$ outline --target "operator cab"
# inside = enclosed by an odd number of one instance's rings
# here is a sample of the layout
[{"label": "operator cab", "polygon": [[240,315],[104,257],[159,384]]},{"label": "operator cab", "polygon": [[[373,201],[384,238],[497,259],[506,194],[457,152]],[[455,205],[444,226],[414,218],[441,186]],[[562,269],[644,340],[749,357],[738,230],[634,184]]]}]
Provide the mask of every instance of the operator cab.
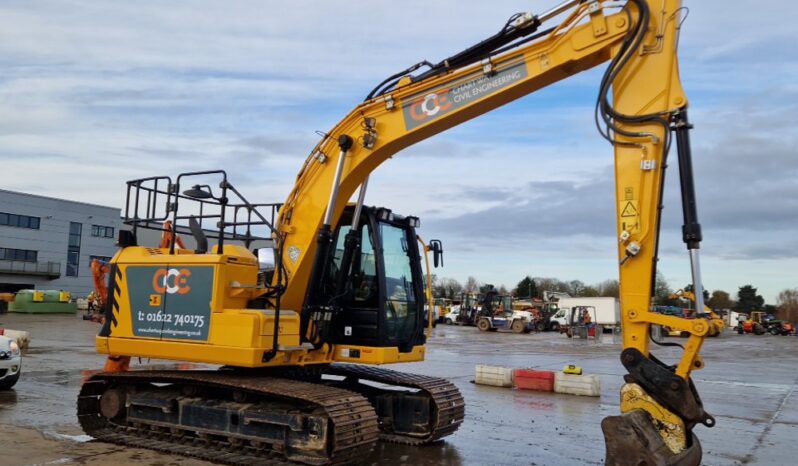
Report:
[{"label": "operator cab", "polygon": [[500,295],[497,290],[494,289],[493,285],[489,285],[481,301],[482,309],[479,314],[483,316],[496,316],[509,317],[513,315],[512,301],[512,297],[507,295]]},{"label": "operator cab", "polygon": [[352,229],[354,206],[347,206],[334,233],[323,293],[329,298],[329,303],[339,309],[332,324],[332,343],[376,347],[398,347],[401,352],[410,352],[413,347],[424,343],[423,329],[426,323],[424,312],[423,276],[420,253],[415,228],[418,224],[417,217],[404,217],[394,214],[388,209],[363,206],[355,237],[360,241],[354,242],[350,262],[345,265],[347,238]]}]

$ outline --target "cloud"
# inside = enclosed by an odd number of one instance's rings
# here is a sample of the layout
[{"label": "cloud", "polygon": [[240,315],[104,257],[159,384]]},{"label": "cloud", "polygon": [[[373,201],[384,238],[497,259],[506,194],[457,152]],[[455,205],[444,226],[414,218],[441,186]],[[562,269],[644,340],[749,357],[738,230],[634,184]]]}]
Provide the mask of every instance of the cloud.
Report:
[{"label": "cloud", "polygon": [[517,190],[494,190],[482,188],[464,188],[460,197],[465,200],[490,198],[496,205],[488,209],[444,220],[430,222],[433,227],[442,231],[460,232],[471,239],[493,239],[499,234],[505,240],[522,238],[533,240],[541,237],[591,235],[610,236],[614,235],[614,187],[611,169],[604,169],[592,180],[586,183],[559,181],[534,181]]},{"label": "cloud", "polygon": [[[223,167],[235,185],[255,202],[281,202],[287,194],[305,157],[318,140],[314,130],[326,131],[357,104],[382,78],[421,60],[437,61],[493,34],[514,11],[544,11],[556,0],[472,2],[408,0],[400,8],[390,2],[304,0],[286,3],[257,1],[113,2],[86,0],[28,2],[11,0],[0,5],[4,26],[0,32],[0,158],[4,165],[3,187],[84,201],[122,205],[125,179]],[[510,285],[526,274],[599,281],[616,274],[614,211],[610,147],[597,136],[592,120],[592,108],[603,65],[406,149],[377,169],[371,179],[368,202],[422,217],[422,234],[444,239],[453,276],[484,275],[484,280]],[[718,286],[733,288],[753,274],[768,278],[759,289],[773,295],[795,268],[798,160],[795,156],[798,120],[798,48],[798,29],[783,19],[798,15],[798,5],[783,0],[770,2],[706,0],[692,3],[680,42],[681,74],[690,99],[699,212],[705,235],[706,273],[719,277]],[[665,202],[661,255],[679,266],[661,265],[676,280],[685,281],[676,160],[672,153]]]}]

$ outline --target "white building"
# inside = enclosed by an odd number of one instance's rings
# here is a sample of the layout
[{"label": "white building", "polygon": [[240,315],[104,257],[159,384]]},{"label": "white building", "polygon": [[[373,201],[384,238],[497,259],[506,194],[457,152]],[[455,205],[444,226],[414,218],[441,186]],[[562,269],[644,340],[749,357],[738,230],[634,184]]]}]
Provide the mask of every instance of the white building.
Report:
[{"label": "white building", "polygon": [[12,292],[22,289],[50,289],[70,291],[74,296],[84,296],[94,289],[89,263],[94,258],[108,260],[116,251],[116,238],[121,225],[119,208],[66,200],[0,189],[0,292]]}]

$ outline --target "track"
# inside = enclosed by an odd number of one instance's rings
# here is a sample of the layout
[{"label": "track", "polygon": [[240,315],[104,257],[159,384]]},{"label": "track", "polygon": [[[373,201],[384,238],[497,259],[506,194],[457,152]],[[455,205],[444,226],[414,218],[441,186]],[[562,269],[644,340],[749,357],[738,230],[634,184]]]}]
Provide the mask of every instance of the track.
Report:
[{"label": "track", "polygon": [[[98,440],[118,444],[145,448],[232,465],[249,466],[253,464],[284,465],[300,462],[313,465],[334,465],[351,463],[367,456],[378,440],[378,425],[376,415],[368,400],[357,393],[326,385],[272,377],[240,375],[216,371],[134,371],[121,373],[99,373],[83,384],[78,400],[78,419],[84,431]],[[254,441],[234,435],[217,434],[203,435],[195,430],[178,424],[160,425],[156,422],[112,422],[101,414],[101,397],[109,388],[122,387],[132,393],[151,391],[156,394],[158,390],[152,383],[187,386],[217,394],[226,393],[244,393],[261,401],[292,404],[305,409],[312,408],[314,416],[325,418],[329,427],[326,431],[326,457],[292,452],[278,443]]]},{"label": "track", "polygon": [[[457,387],[445,379],[401,372],[370,366],[337,363],[331,365],[326,374],[342,376],[349,378],[376,382],[397,387],[415,389],[423,393],[429,398],[431,419],[427,432],[410,435],[404,435],[391,432],[381,425],[380,440],[411,445],[424,445],[438,440],[455,432],[463,421],[465,413],[465,402]],[[346,387],[357,391],[356,387]]]}]

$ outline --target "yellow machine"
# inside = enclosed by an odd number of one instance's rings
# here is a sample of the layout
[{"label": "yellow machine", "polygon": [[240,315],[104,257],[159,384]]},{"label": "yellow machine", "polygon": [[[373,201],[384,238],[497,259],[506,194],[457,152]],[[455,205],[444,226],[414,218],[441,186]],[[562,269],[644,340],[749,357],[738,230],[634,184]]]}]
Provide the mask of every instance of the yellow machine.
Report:
[{"label": "yellow machine", "polygon": [[[710,328],[707,336],[715,337],[719,336],[724,331],[725,325],[723,319],[708,306],[705,303],[703,313],[698,313],[697,317],[707,318],[710,322]],[[696,297],[692,291],[686,291],[682,289],[677,290],[668,297],[671,299],[683,299],[695,303]],[[681,332],[677,333],[668,327],[662,327],[671,335],[680,336]]]},{"label": "yellow machine", "polygon": [[0,293],[0,313],[4,313],[7,312],[9,304],[13,302],[15,298],[15,293]]},{"label": "yellow machine", "polygon": [[765,312],[761,311],[751,311],[749,315],[745,320],[740,322],[737,327],[738,333],[742,334],[745,333],[753,333],[757,335],[761,335],[765,334],[767,330],[765,326]]},{"label": "yellow machine", "polygon": [[439,309],[439,314],[438,318],[440,322],[444,321],[446,317],[451,311],[452,304],[452,300],[448,298],[434,298],[435,306]]},{"label": "yellow machine", "polygon": [[[599,87],[595,118],[600,132],[614,147],[619,267],[623,333],[621,361],[629,373],[621,393],[621,414],[603,420],[608,464],[700,464],[701,448],[692,430],[698,422],[711,427],[715,420],[706,413],[689,374],[704,365],[698,354],[711,323],[706,319],[688,320],[650,312],[666,157],[672,143],[677,149],[684,213],[683,237],[690,254],[698,310],[703,308],[698,249],[702,234],[697,219],[685,95],[678,76],[677,42],[684,11],[678,0],[631,0],[624,2],[569,0],[541,14],[515,13],[495,35],[436,64],[421,62],[386,79],[324,136],[305,161],[284,204],[255,204],[247,202],[219,170],[129,181],[126,220],[134,232],[120,236],[121,249],[112,259],[105,324],[96,339],[97,349],[115,360],[135,356],[223,365],[220,370],[108,371],[94,375],[84,384],[78,399],[78,415],[85,432],[101,440],[179,453],[232,464],[251,464],[273,456],[314,465],[354,462],[366,456],[378,439],[414,445],[429,443],[454,432],[463,421],[464,402],[455,386],[443,379],[395,372],[374,365],[424,360],[425,348],[421,254],[430,248],[437,260],[443,250],[431,243],[420,250],[415,235],[418,219],[363,205],[369,174],[401,149],[601,63],[610,62]],[[650,325],[666,325],[690,334],[680,361],[672,366],[659,361],[649,351]],[[169,248],[149,248],[136,244],[137,231],[144,228],[160,229],[167,220],[173,224]],[[250,248],[257,241],[271,242],[273,267],[264,268]],[[174,246],[178,232],[193,235],[198,246],[192,250]],[[201,183],[215,176],[218,187]],[[356,204],[346,203],[359,190]]]}]

